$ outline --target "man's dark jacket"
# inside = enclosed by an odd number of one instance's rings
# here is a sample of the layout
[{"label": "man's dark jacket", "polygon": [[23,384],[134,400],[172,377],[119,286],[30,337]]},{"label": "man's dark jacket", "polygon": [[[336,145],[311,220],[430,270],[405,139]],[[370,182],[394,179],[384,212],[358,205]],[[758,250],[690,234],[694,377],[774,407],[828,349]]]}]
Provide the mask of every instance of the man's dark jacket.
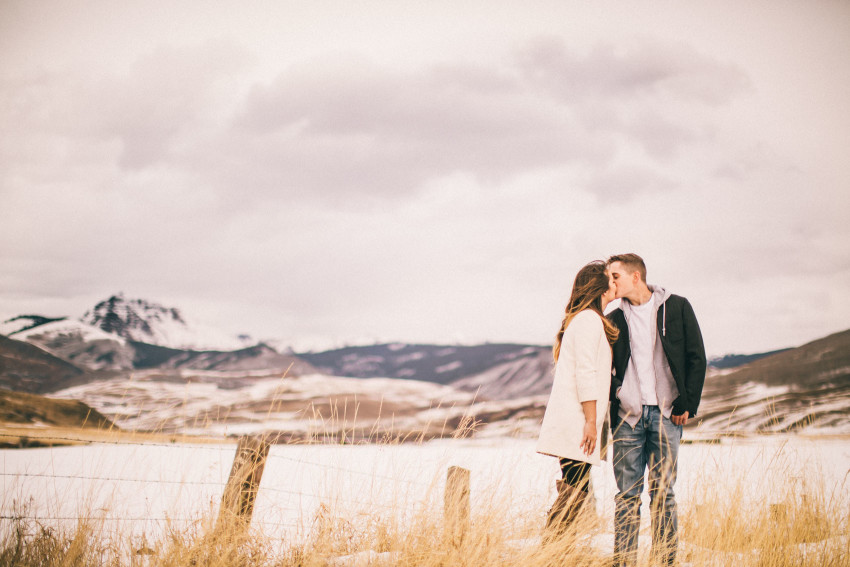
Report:
[{"label": "man's dark jacket", "polygon": [[[661,340],[664,351],[680,395],[673,402],[672,415],[681,415],[687,410],[691,418],[696,415],[700,401],[706,372],[706,358],[702,335],[692,307],[686,298],[676,295],[670,295],[657,311],[657,339]],[[607,317],[619,330],[619,336],[613,347],[613,363],[610,416],[612,425],[618,422],[619,401],[617,397],[618,389],[622,386],[626,369],[631,354],[628,324],[622,309],[618,308],[610,313]]]}]

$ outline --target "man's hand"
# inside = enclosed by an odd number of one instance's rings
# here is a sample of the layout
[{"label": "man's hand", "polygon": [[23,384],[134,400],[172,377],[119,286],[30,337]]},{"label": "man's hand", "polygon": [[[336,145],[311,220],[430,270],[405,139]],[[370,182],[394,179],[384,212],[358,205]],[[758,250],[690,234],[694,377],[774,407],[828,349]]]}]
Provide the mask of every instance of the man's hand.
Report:
[{"label": "man's hand", "polygon": [[682,415],[671,415],[671,421],[676,425],[685,425],[688,421],[689,416],[689,412],[685,411]]}]

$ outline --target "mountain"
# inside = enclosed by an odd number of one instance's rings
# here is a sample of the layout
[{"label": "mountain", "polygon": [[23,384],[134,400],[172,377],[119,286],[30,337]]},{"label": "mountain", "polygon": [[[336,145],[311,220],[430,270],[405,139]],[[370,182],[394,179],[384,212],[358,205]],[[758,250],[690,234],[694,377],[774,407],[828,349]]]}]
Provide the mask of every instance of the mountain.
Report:
[{"label": "mountain", "polygon": [[[133,368],[134,350],[123,337],[106,332],[98,328],[73,319],[53,319],[36,316],[26,316],[40,323],[27,326],[8,335],[12,338],[36,345],[56,356],[83,368],[94,370],[125,370]],[[16,320],[6,321],[6,325]]]},{"label": "mountain", "polygon": [[[472,417],[486,425],[487,430],[526,436],[536,430],[552,385],[553,371],[550,346],[516,344],[442,345],[391,343],[347,347],[316,353],[279,352],[266,343],[230,348],[175,348],[172,344],[211,344],[202,338],[216,335],[188,324],[180,310],[118,295],[100,303],[81,320],[22,315],[0,324],[0,332],[11,335],[0,343],[0,387],[33,392],[52,392],[63,398],[77,392],[109,418],[109,407],[117,408],[114,417],[120,421],[123,394],[138,388],[145,407],[127,409],[149,414],[136,420],[148,428],[154,419],[170,423],[175,430],[181,427],[170,414],[175,411],[173,404],[162,406],[162,401],[184,397],[188,386],[197,382],[198,396],[209,396],[209,407],[196,414],[197,419],[223,420],[249,431],[267,429],[268,419],[259,408],[272,409],[277,402],[271,384],[300,377],[313,408],[330,407],[320,399],[344,400],[343,412],[360,406],[369,416],[389,412],[391,419],[404,417],[408,422],[439,421],[445,428]],[[699,415],[689,426],[690,431],[709,436],[740,432],[805,430],[850,431],[850,330],[793,349],[746,355],[729,355],[711,360]],[[430,393],[427,408],[418,403],[413,410],[387,401],[399,392],[424,382],[444,389]],[[280,430],[304,428],[305,409],[290,423],[284,416],[274,426]],[[223,392],[239,390],[252,399],[243,403],[237,399],[216,405]],[[344,385],[348,392],[323,393],[322,384]],[[378,378],[367,383],[381,388],[360,390],[355,381]],[[431,407],[437,399],[451,399],[452,406]],[[355,382],[335,382],[336,376],[348,377]]]},{"label": "mountain", "polygon": [[[528,347],[513,359],[495,365],[481,373],[463,377],[451,383],[454,387],[468,391],[476,391],[482,399],[499,400],[509,400],[519,396],[531,396],[550,393],[552,384],[554,367],[551,347]],[[708,374],[712,376],[740,368],[755,361],[778,354],[791,349],[783,349],[775,351],[745,355],[735,354],[711,359],[708,364]]]},{"label": "mountain", "polygon": [[386,377],[412,379],[447,384],[462,378],[479,374],[497,365],[536,354],[539,350],[548,350],[550,348],[516,344],[487,344],[470,346],[391,343],[366,346],[349,347],[318,353],[298,353],[299,357],[309,362],[321,371],[331,375],[363,378],[372,377]]},{"label": "mountain", "polygon": [[[295,375],[264,371],[167,369],[162,366],[103,381],[70,387],[51,394],[55,397],[81,399],[125,429],[153,429],[171,432],[238,435],[263,432],[278,432],[281,439],[337,442],[384,439],[418,439],[449,435],[460,425],[469,424],[480,437],[535,437],[551,388],[551,351],[545,347],[496,345],[501,360],[476,363],[485,369],[459,378],[447,385],[406,378],[344,378],[320,374]],[[710,369],[699,414],[687,427],[686,439],[695,440],[750,433],[801,431],[809,432],[850,433],[850,330],[790,350],[763,357],[733,371]],[[438,368],[463,361],[472,368],[474,347],[440,347],[424,345],[379,345],[327,356],[366,374],[370,366],[382,371],[418,370],[406,364],[436,358],[420,368],[422,377]],[[215,356],[202,359],[210,367]]]},{"label": "mountain", "polygon": [[[333,375],[365,378],[378,376],[422,380],[451,385],[462,390],[477,393],[479,400],[507,400],[520,396],[548,394],[551,389],[553,377],[552,351],[550,346],[511,344],[491,344],[468,346],[447,346],[397,343],[363,346],[353,346],[316,353],[297,354],[322,372]],[[746,355],[730,355],[712,360],[709,365],[712,370],[728,370],[781,351]]]},{"label": "mountain", "polygon": [[461,378],[451,383],[453,387],[466,391],[473,392],[482,400],[510,400],[518,397],[548,395],[551,389],[553,378],[553,366],[552,350],[547,347],[527,347],[508,360],[501,362],[482,372]]},{"label": "mountain", "polygon": [[82,369],[43,350],[35,345],[25,342],[16,340],[0,335],[0,388],[35,393],[46,392],[68,387],[74,384],[86,381],[88,377]]},{"label": "mountain", "polygon": [[703,428],[717,430],[787,431],[801,429],[833,429],[850,430],[850,329],[823,338],[793,349],[785,350],[757,360],[732,372],[708,376],[705,385],[699,419]]},{"label": "mountain", "polygon": [[[99,303],[84,316],[85,321],[66,318],[53,318],[36,315],[21,315],[0,324],[0,331],[19,341],[25,341],[79,368],[97,371],[126,371],[155,368],[182,370],[200,370],[287,373],[292,375],[318,372],[312,365],[288,352],[283,355],[264,343],[246,347],[241,339],[228,338],[224,334],[188,324],[179,310],[138,299],[129,300],[119,294]],[[203,344],[223,343],[231,348],[178,348],[170,345]],[[26,386],[34,391],[52,391],[54,380],[45,375],[45,384]],[[18,378],[0,373],[0,377],[13,389],[17,389]],[[154,342],[145,342],[137,339],[144,338]],[[34,374],[28,379],[35,380]]]},{"label": "mountain", "polygon": [[729,354],[719,357],[712,358],[708,361],[709,367],[723,370],[735,368],[745,365],[765,357],[780,353],[791,349],[782,349],[763,353],[749,354]]},{"label": "mountain", "polygon": [[[835,433],[850,433],[850,329],[795,348],[748,356],[735,355],[709,367],[698,416],[688,424],[687,438],[711,437],[749,433],[776,433],[797,431]],[[511,435],[535,435],[545,408],[545,401],[551,388],[552,374],[546,363],[546,353],[540,352],[536,365],[531,357],[497,365],[479,375],[458,380],[451,385],[468,390],[481,387],[477,399],[490,399],[469,409],[469,415],[476,420],[491,424],[486,428],[492,433],[498,431]],[[729,365],[746,360],[746,364],[730,369]]]},{"label": "mountain", "polygon": [[264,344],[232,351],[194,351],[175,349],[126,340],[77,321],[63,319],[53,321],[16,333],[14,339],[0,335],[0,387],[18,391],[45,393],[62,389],[74,384],[100,380],[133,370],[157,369],[177,371],[164,373],[172,381],[184,381],[181,371],[211,371],[224,373],[249,375],[255,373],[292,376],[318,373],[312,365],[294,356],[281,354]]},{"label": "mountain", "polygon": [[173,349],[131,341],[131,346],[135,349],[134,367],[138,369],[152,368],[220,371],[264,371],[281,373],[287,371],[289,375],[298,375],[319,373],[312,365],[296,356],[279,353],[268,345],[261,343],[254,346],[231,351],[200,351]]},{"label": "mountain", "polygon": [[193,350],[235,350],[247,346],[244,338],[228,335],[218,330],[187,320],[180,310],[141,299],[127,299],[121,293],[98,303],[94,308],[84,314],[82,321],[103,331],[130,340],[174,349]]},{"label": "mountain", "polygon": [[450,387],[422,381],[381,378],[347,378],[315,374],[295,377],[261,373],[181,372],[185,380],[176,382],[172,373],[157,370],[137,373],[131,378],[119,377],[96,384],[82,384],[51,394],[56,398],[77,399],[102,410],[104,414],[125,429],[204,435],[241,435],[263,432],[278,432],[282,440],[344,442],[431,438],[451,434],[472,401],[473,396]]}]

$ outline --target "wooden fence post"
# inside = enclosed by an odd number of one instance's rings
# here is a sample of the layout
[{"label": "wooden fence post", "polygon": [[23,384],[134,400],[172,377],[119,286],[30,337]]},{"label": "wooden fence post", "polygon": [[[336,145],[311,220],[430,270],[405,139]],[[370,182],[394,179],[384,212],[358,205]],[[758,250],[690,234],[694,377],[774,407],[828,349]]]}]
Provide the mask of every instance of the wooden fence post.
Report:
[{"label": "wooden fence post", "polygon": [[470,471],[461,467],[453,466],[448,468],[446,486],[444,498],[444,509],[445,535],[455,547],[461,542],[469,526],[470,512]]},{"label": "wooden fence post", "polygon": [[230,474],[222,499],[217,524],[217,530],[223,530],[229,527],[237,527],[244,528],[249,525],[270,445],[268,438],[261,436],[246,436],[240,438]]}]

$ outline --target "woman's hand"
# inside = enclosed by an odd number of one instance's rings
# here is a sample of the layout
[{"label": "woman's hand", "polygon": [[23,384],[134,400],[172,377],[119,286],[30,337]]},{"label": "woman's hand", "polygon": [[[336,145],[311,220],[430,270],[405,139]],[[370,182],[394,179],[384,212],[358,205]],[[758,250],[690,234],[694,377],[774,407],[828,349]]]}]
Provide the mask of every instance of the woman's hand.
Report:
[{"label": "woman's hand", "polygon": [[594,422],[586,421],[584,425],[582,440],[580,447],[587,456],[591,455],[595,449],[597,440],[597,432],[595,420]]},{"label": "woman's hand", "polygon": [[580,449],[588,456],[592,454],[596,446],[597,439],[596,418],[596,400],[588,400],[581,402],[582,409],[585,419],[585,424],[583,429],[582,438]]}]

